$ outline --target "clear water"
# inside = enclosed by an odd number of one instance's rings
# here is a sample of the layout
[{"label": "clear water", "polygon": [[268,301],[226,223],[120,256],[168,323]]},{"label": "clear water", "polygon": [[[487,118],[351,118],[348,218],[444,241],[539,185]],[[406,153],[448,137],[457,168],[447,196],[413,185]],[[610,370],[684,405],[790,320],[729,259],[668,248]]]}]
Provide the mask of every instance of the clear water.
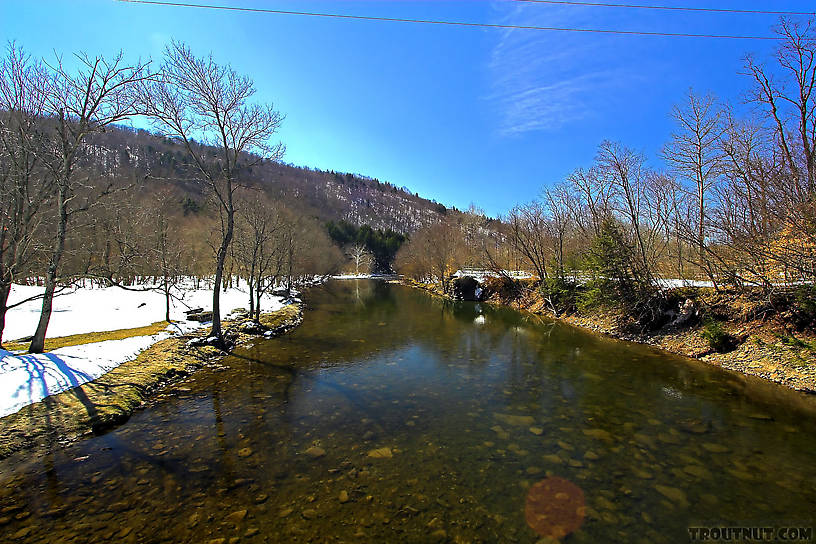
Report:
[{"label": "clear water", "polygon": [[[816,507],[816,405],[814,399],[764,382],[656,352],[648,348],[597,337],[565,325],[507,309],[469,303],[450,304],[408,288],[369,281],[343,281],[311,290],[304,324],[288,337],[260,342],[223,361],[223,371],[198,373],[117,429],[43,457],[8,459],[0,465],[0,541],[26,542],[231,542],[538,542],[542,537],[528,525],[524,507],[540,481],[566,480],[582,491],[582,525],[563,538],[563,542],[689,542],[688,526],[708,525],[813,526]],[[387,448],[392,457],[370,457],[370,452]]]}]

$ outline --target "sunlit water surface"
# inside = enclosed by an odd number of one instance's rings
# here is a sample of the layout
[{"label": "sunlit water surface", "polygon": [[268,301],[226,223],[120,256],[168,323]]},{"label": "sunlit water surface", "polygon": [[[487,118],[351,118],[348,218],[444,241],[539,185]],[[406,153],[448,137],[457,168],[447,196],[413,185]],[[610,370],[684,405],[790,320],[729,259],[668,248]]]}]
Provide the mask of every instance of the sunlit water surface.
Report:
[{"label": "sunlit water surface", "polygon": [[451,304],[403,287],[370,281],[343,281],[311,290],[304,324],[288,337],[260,342],[223,361],[224,371],[200,371],[116,430],[80,442],[64,450],[24,462],[19,455],[0,465],[0,542],[209,542],[360,542],[536,542],[542,537],[530,527],[524,513],[529,493],[542,480],[561,478],[580,488],[582,525],[561,540],[565,542],[689,542],[688,527],[711,525],[812,526],[816,500],[816,412],[812,398],[773,385],[632,345],[590,335],[568,326],[506,309],[471,303]]}]

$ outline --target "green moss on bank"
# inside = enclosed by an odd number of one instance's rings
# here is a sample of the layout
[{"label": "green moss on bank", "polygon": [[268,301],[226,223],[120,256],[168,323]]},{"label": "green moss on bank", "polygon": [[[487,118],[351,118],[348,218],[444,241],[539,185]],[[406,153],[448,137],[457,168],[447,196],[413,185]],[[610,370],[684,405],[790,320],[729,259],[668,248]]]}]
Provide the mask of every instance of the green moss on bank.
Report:
[{"label": "green moss on bank", "polygon": [[298,304],[290,304],[275,312],[261,315],[259,320],[261,325],[266,328],[271,330],[275,330],[286,327],[291,324],[300,317],[302,310]]}]

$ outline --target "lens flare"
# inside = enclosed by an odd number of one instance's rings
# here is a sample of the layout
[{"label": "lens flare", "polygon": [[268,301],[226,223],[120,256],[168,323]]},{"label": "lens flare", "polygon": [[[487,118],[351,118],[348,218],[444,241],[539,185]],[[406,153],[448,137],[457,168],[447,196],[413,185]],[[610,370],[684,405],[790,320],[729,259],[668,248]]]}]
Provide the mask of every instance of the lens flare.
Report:
[{"label": "lens flare", "polygon": [[563,478],[557,477],[549,477],[533,485],[528,492],[525,509],[525,515],[527,523],[535,532],[544,537],[559,539],[575,531],[581,526],[585,515],[585,505],[583,491],[573,483]]}]

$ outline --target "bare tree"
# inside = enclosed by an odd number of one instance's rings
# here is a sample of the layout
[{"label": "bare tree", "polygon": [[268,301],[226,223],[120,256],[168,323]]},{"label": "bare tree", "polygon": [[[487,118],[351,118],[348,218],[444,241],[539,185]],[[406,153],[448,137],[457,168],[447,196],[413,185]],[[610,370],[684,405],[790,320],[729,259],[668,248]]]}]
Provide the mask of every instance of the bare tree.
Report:
[{"label": "bare tree", "polygon": [[604,181],[598,167],[594,166],[588,170],[580,168],[569,175],[566,181],[573,189],[573,204],[570,208],[573,216],[573,221],[585,239],[590,239],[599,235],[602,225],[608,218],[611,212],[610,207],[610,185]]},{"label": "bare tree", "polygon": [[776,60],[782,75],[775,77],[774,73],[750,56],[745,58],[745,69],[756,83],[751,99],[764,110],[773,127],[776,141],[782,153],[785,166],[801,184],[800,189],[811,195],[816,189],[816,86],[816,24],[813,19],[803,23],[783,18],[777,30],[781,43],[776,55]]},{"label": "bare tree", "polygon": [[653,205],[656,194],[653,189],[654,173],[647,169],[643,155],[614,142],[605,141],[600,146],[597,159],[598,164],[606,180],[610,185],[614,200],[614,209],[623,219],[631,230],[638,259],[634,266],[643,283],[650,283],[653,279],[654,267],[660,252],[662,239],[662,224],[663,218],[658,207]]},{"label": "bare tree", "polygon": [[421,281],[430,281],[437,280],[446,294],[449,289],[449,278],[456,269],[458,252],[460,253],[462,237],[460,228],[450,218],[422,228],[415,232],[410,239],[400,250],[397,260],[397,267],[401,272]]},{"label": "bare tree", "polygon": [[535,200],[527,204],[513,208],[509,213],[507,220],[510,232],[511,242],[519,253],[526,259],[537,276],[543,280],[548,278],[548,263],[552,256],[552,244],[548,229],[549,216],[542,202]]},{"label": "bare tree", "polygon": [[355,266],[355,275],[359,275],[361,266],[362,266],[370,270],[370,268],[372,261],[370,253],[364,245],[358,243],[353,245],[349,250],[348,254]]},{"label": "bare tree", "polygon": [[722,168],[722,155],[720,141],[723,130],[722,115],[712,95],[699,96],[689,91],[686,104],[682,106],[675,106],[672,114],[678,129],[672,133],[670,142],[665,146],[662,153],[663,157],[678,175],[691,182],[694,187],[697,204],[695,241],[697,248],[698,264],[716,286],[716,278],[710,265],[706,250],[708,195]]},{"label": "bare tree", "polygon": [[283,218],[275,206],[260,195],[248,195],[242,199],[242,213],[239,218],[238,225],[239,237],[236,244],[236,255],[246,274],[249,292],[250,315],[257,320],[260,316],[261,298],[274,284],[280,272],[279,258],[284,249],[277,243],[278,233],[282,228]]},{"label": "bare tree", "polygon": [[569,232],[572,228],[572,220],[570,187],[565,183],[559,183],[552,187],[545,189],[543,193],[544,204],[549,218],[549,226],[558,278],[565,279],[565,246]]},{"label": "bare tree", "polygon": [[183,271],[181,261],[184,251],[182,242],[174,233],[172,219],[166,206],[160,206],[155,212],[153,224],[151,245],[149,254],[149,260],[152,269],[156,271],[161,278],[160,289],[165,301],[165,320],[171,323],[171,300]]},{"label": "bare tree", "polygon": [[40,125],[45,114],[45,98],[49,88],[50,79],[45,67],[38,61],[32,59],[19,47],[11,42],[7,47],[7,53],[0,63],[0,344],[2,340],[11,287],[18,275],[23,272],[32,255],[35,233],[43,218],[43,213],[54,193],[53,178],[42,176],[42,163],[40,159],[45,147]]},{"label": "bare tree", "polygon": [[[221,238],[216,252],[215,277],[213,289],[213,317],[211,335],[223,343],[220,316],[220,294],[225,264],[234,233],[236,211],[234,193],[239,184],[241,171],[266,160],[277,160],[283,155],[284,145],[272,141],[283,119],[282,115],[271,106],[250,102],[256,91],[251,78],[237,74],[230,66],[218,65],[212,56],[198,57],[184,44],[173,42],[165,49],[164,64],[158,76],[142,86],[142,111],[153,120],[154,124],[165,136],[181,141],[196,167],[199,182],[209,188],[217,198],[221,220]],[[217,156],[213,156],[207,146],[218,148]]]},{"label": "bare tree", "polygon": [[50,149],[43,157],[43,163],[56,186],[56,231],[45,277],[45,290],[40,318],[29,349],[33,353],[42,353],[52,308],[53,296],[57,286],[59,268],[65,248],[65,243],[70,221],[74,215],[86,211],[102,198],[113,192],[113,183],[101,188],[92,188],[82,182],[78,165],[84,151],[87,137],[129,117],[135,113],[135,97],[132,86],[148,77],[148,65],[139,61],[133,64],[125,63],[121,52],[109,60],[101,56],[91,57],[84,53],[75,55],[78,67],[70,71],[59,57],[50,67],[52,83],[46,96],[46,114],[52,127],[49,131]]}]

